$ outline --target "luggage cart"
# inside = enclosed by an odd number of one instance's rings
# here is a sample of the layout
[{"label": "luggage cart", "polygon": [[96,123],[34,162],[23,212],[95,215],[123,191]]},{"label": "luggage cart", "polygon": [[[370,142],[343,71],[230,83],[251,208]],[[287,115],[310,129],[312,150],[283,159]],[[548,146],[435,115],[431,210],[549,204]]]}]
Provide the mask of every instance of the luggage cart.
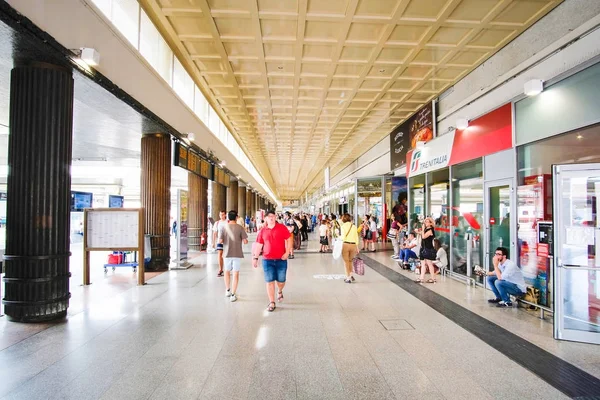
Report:
[{"label": "luggage cart", "polygon": [[[108,268],[112,268],[113,272],[115,271],[117,267],[131,267],[133,272],[136,272],[138,267],[137,256],[136,252],[126,251],[114,251],[109,257],[109,262],[106,264],[104,264],[104,273],[108,273]],[[133,262],[127,262],[127,256],[131,256],[133,253]]]}]

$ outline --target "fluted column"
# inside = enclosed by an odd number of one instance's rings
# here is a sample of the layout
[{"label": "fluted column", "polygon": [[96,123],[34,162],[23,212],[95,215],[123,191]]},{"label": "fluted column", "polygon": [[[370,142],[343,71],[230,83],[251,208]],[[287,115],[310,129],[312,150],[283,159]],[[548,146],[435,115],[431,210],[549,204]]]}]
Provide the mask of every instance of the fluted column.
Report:
[{"label": "fluted column", "polygon": [[250,189],[248,188],[246,188],[246,215],[252,217],[252,209],[251,211],[252,205],[252,193]]},{"label": "fluted column", "polygon": [[170,228],[169,223],[171,203],[170,195],[171,173],[171,141],[169,135],[161,133],[143,135],[141,142],[141,203],[145,210],[145,233],[151,236],[152,259],[148,270],[163,270],[168,268],[170,257]]},{"label": "fluted column", "polygon": [[211,213],[213,218],[218,220],[219,216],[219,212],[223,210],[227,211],[226,208],[227,204],[226,199],[226,187],[216,182],[212,182],[212,206]]},{"label": "fluted column", "polygon": [[230,185],[227,189],[227,203],[226,207],[227,211],[234,210],[240,213],[239,209],[238,208],[238,181],[232,180],[231,179],[230,184]]},{"label": "fluted column", "polygon": [[240,186],[238,184],[238,206],[237,208],[240,215],[245,218],[247,214],[246,205],[246,187]]},{"label": "fluted column", "polygon": [[188,245],[191,250],[201,250],[201,236],[206,231],[208,204],[208,179],[189,172],[188,175],[188,190],[189,194],[188,215]]},{"label": "fluted column", "polygon": [[10,321],[37,322],[58,319],[66,316],[69,303],[70,205],[73,111],[74,84],[71,70],[53,65],[34,62],[16,66],[11,72],[10,87],[10,132],[8,150],[6,253],[5,258],[5,296],[3,300],[7,317]]}]

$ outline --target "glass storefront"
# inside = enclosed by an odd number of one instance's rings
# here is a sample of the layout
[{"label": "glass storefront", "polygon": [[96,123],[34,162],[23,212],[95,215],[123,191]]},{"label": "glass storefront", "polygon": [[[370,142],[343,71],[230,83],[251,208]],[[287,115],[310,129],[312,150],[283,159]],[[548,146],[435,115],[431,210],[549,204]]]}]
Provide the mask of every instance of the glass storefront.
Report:
[{"label": "glass storefront", "polygon": [[429,197],[428,202],[428,215],[434,219],[436,233],[436,237],[440,240],[443,246],[449,246],[450,242],[449,237],[449,222],[448,220],[450,183],[449,178],[449,168],[429,173],[427,177],[428,188],[427,192]]},{"label": "glass storefront", "polygon": [[414,230],[419,227],[426,214],[425,203],[425,175],[420,175],[409,179],[409,219],[410,231]]},{"label": "glass storefront", "polygon": [[553,217],[552,165],[557,164],[592,163],[600,163],[600,124],[580,130],[556,136],[519,147],[517,151],[518,173],[518,187],[517,191],[518,201],[518,223],[517,227],[518,245],[518,263],[522,270],[527,283],[540,289],[540,300],[543,305],[548,305],[551,298],[551,258],[544,252],[539,252],[539,229],[541,224],[552,225]]},{"label": "glass storefront", "polygon": [[[483,167],[482,158],[465,163],[452,167],[452,205],[450,217],[453,235],[451,257],[451,267],[453,272],[466,276],[468,255],[467,246],[471,247],[470,259],[472,271],[475,265],[483,266],[482,232],[484,195]],[[472,273],[472,278],[481,283],[484,281]]]},{"label": "glass storefront", "polygon": [[[483,252],[482,239],[483,229],[484,195],[483,162],[481,157],[472,161],[409,178],[409,208],[411,229],[419,228],[425,216],[431,216],[435,221],[436,236],[449,255],[451,271],[466,277],[468,253],[470,253],[472,271],[475,265],[483,265]],[[473,274],[470,276],[479,283],[483,283],[482,279]],[[466,250],[469,245],[471,250]]]},{"label": "glass storefront", "polygon": [[382,204],[382,179],[380,176],[375,178],[366,178],[357,180],[357,193],[358,197],[357,201],[358,207],[357,213],[360,222],[365,215],[376,216],[378,227],[381,227],[383,223],[382,218],[383,209]]}]

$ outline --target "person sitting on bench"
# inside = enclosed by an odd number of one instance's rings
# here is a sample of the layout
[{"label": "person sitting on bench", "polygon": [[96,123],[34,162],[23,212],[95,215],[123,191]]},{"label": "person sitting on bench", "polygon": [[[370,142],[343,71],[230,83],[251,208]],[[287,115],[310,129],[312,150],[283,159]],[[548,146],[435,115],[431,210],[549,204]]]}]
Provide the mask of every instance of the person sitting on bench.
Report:
[{"label": "person sitting on bench", "polygon": [[409,263],[409,259],[417,259],[418,257],[417,255],[419,251],[419,244],[415,232],[410,232],[400,251],[400,257],[398,262],[407,266]]},{"label": "person sitting on bench", "polygon": [[525,295],[526,287],[522,272],[515,263],[508,259],[508,250],[503,247],[499,247],[495,250],[495,254],[493,259],[494,271],[487,273],[487,281],[489,288],[495,293],[495,298],[487,300],[490,303],[497,303],[497,307],[511,307],[510,294],[519,297]]}]

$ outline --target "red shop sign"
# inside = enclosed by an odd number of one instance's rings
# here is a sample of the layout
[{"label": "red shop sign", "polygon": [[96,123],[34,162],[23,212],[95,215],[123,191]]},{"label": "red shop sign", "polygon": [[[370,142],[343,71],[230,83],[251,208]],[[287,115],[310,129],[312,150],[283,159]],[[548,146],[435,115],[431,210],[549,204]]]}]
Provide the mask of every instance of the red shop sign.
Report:
[{"label": "red shop sign", "polygon": [[470,122],[468,127],[463,130],[456,130],[449,165],[453,165],[478,158],[504,150],[512,148],[512,105],[509,103],[485,115]]}]

